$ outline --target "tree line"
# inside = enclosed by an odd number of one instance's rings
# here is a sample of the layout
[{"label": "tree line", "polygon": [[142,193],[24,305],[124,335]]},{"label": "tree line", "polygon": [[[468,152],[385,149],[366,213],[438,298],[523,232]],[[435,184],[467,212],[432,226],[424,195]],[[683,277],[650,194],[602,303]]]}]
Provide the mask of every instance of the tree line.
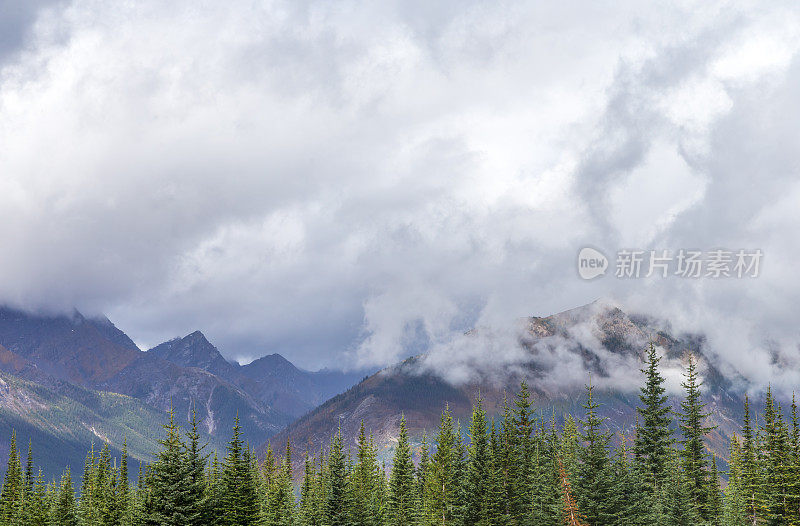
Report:
[{"label": "tree line", "polygon": [[732,436],[726,488],[723,492],[715,458],[703,442],[711,429],[695,362],[690,358],[683,384],[685,395],[676,414],[670,408],[655,346],[651,344],[647,351],[636,426],[631,438],[622,435],[619,446],[612,447],[613,435],[599,412],[592,385],[587,385],[583,418],[566,417],[560,425],[537,414],[526,383],[495,419],[488,419],[480,396],[474,405],[466,439],[446,406],[432,441],[424,434],[415,465],[404,418],[390,469],[380,462],[375,442],[362,425],[354,451],[344,445],[341,430],[333,436],[326,452],[303,458],[304,473],[298,489],[293,482],[290,443],[280,457],[269,447],[262,462],[243,439],[237,417],[224,459],[205,452],[194,416],[184,433],[171,416],[154,462],[141,469],[137,481],[129,481],[126,447],[117,463],[107,444],[98,452],[89,451],[77,494],[69,470],[59,480],[47,482],[35,471],[32,448],[22,463],[14,434],[0,498],[0,526],[438,526],[584,526],[800,524],[800,430],[794,399],[789,422],[768,389],[762,423],[753,425],[747,397],[741,437]]}]

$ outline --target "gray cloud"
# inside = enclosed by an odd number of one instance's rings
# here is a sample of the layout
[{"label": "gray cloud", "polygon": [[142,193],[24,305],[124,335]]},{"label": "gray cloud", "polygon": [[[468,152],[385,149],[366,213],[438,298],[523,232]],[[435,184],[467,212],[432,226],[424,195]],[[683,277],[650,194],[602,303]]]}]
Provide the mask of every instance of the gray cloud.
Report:
[{"label": "gray cloud", "polygon": [[[791,4],[739,6],[712,3],[690,8],[628,4],[455,2],[423,3],[230,2],[216,7],[185,1],[105,5],[76,1],[18,15],[25,28],[0,60],[0,224],[0,300],[24,307],[104,311],[144,347],[200,327],[230,357],[246,359],[276,351],[307,367],[383,365],[422,348],[458,345],[460,333],[477,324],[499,332],[518,316],[548,314],[604,297],[663,313],[687,328],[702,324],[727,365],[760,381],[786,376],[750,348],[768,336],[786,361],[796,353],[792,308],[797,298],[792,271],[800,249],[791,239],[800,216],[791,203],[797,192],[796,108],[798,17]],[[579,281],[574,270],[574,256],[585,243],[605,248],[762,247],[766,254],[763,277],[752,281]]]}]

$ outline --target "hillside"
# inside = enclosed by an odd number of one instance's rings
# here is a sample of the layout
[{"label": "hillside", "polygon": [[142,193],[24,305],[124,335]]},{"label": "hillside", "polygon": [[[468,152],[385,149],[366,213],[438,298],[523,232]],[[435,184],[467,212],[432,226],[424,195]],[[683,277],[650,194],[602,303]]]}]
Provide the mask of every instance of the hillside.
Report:
[{"label": "hillside", "polygon": [[129,454],[134,460],[131,464],[131,471],[138,469],[138,461],[148,462],[158,447],[157,441],[162,435],[161,425],[167,421],[167,415],[133,398],[115,393],[91,391],[63,381],[55,383],[53,389],[0,372],[0,460],[5,466],[11,432],[16,429],[19,449],[26,450],[28,442],[32,443],[36,461],[48,476],[59,474],[68,465],[75,474],[81,472],[86,453],[93,443],[98,447],[106,441],[117,455],[122,450],[123,438],[127,440]]},{"label": "hillside", "polygon": [[[725,378],[706,358],[703,338],[695,335],[672,335],[662,325],[646,317],[629,315],[612,306],[593,304],[552,316],[521,319],[516,341],[524,357],[521,361],[503,366],[502,372],[476,371],[477,380],[461,384],[447,382],[435,365],[441,357],[418,356],[374,374],[347,391],[333,398],[270,439],[271,443],[284,443],[288,436],[299,454],[307,450],[315,453],[326,446],[332,434],[341,426],[346,444],[353,445],[361,422],[374,434],[382,455],[388,459],[396,442],[400,417],[405,415],[412,438],[418,442],[424,430],[434,433],[446,403],[456,417],[466,426],[474,399],[480,392],[489,415],[497,414],[505,395],[513,396],[523,378],[529,383],[540,416],[548,421],[554,417],[559,422],[566,413],[583,416],[584,388],[591,373],[602,415],[608,417],[609,428],[618,434],[629,431],[634,426],[638,401],[638,371],[646,345],[651,337],[664,355],[663,364],[671,377],[680,381],[679,373],[691,353],[698,359],[705,381],[705,397],[714,423],[720,427],[709,436],[709,443],[721,458],[727,458],[727,437],[739,427],[743,401],[734,386],[735,379]],[[480,329],[466,335],[482,345]],[[680,397],[672,395],[671,403],[677,410]]]},{"label": "hillside", "polygon": [[192,408],[196,409],[204,431],[216,439],[226,440],[235,416],[239,415],[244,433],[254,440],[264,440],[291,421],[291,417],[252,396],[230,381],[198,368],[181,366],[138,349],[131,339],[105,318],[88,318],[76,311],[69,315],[25,312],[8,308],[0,308],[0,370],[51,389],[60,389],[65,382],[90,390],[117,393],[135,398],[163,414],[173,408],[181,418],[188,419]]}]

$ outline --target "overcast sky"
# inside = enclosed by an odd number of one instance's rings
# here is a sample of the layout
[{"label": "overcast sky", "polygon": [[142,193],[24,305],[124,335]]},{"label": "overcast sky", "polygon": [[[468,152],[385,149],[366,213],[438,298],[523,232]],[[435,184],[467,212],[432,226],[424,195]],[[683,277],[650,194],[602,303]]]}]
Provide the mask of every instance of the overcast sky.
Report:
[{"label": "overcast sky", "polygon": [[[703,329],[728,364],[757,381],[774,381],[797,366],[800,244],[800,13],[795,2],[701,2],[253,1],[141,0],[134,2],[0,0],[0,302],[33,309],[102,311],[144,348],[200,328],[229,358],[245,360],[278,351],[304,368],[381,366],[476,325],[493,326],[526,315],[546,315],[604,297],[669,318],[682,328]],[[757,279],[616,279],[611,272],[588,283],[576,275],[576,255],[585,244],[600,248],[612,259],[617,249],[763,249],[761,273]]]}]

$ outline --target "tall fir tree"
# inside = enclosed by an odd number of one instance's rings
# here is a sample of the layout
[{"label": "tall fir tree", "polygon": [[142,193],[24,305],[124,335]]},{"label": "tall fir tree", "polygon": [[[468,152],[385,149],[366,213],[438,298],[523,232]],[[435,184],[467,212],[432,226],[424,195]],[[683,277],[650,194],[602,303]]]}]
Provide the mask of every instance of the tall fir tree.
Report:
[{"label": "tall fir tree", "polygon": [[76,507],[74,490],[69,469],[63,474],[57,495],[55,504],[51,513],[51,523],[53,526],[57,525],[62,526],[78,526],[78,519]]},{"label": "tall fir tree", "polygon": [[486,418],[482,400],[480,394],[473,409],[469,432],[470,442],[468,448],[469,461],[466,481],[466,497],[463,524],[467,526],[490,526],[489,506],[490,496],[489,492],[490,488],[491,456]]},{"label": "tall fir tree", "polygon": [[594,388],[590,382],[586,387],[587,395],[587,402],[583,405],[585,412],[585,420],[580,421],[585,432],[580,436],[585,445],[578,453],[579,461],[577,469],[577,476],[574,487],[579,507],[589,524],[611,524],[613,520],[613,515],[609,509],[611,494],[611,475],[609,461],[608,449],[611,436],[610,432],[603,430],[603,426],[606,419],[599,416],[597,411],[600,406],[594,399]]},{"label": "tall fir tree", "polygon": [[433,455],[428,487],[428,498],[431,514],[435,519],[433,523],[442,526],[454,526],[457,521],[457,507],[458,487],[457,472],[460,461],[457,457],[459,450],[460,436],[454,431],[452,415],[447,404],[441,416],[438,433],[436,437],[436,449]]},{"label": "tall fir tree", "polygon": [[413,524],[415,519],[414,476],[414,466],[412,462],[411,452],[405,418],[401,415],[400,427],[397,447],[394,455],[389,484],[389,500],[387,525],[392,526],[409,526]]},{"label": "tall fir tree", "polygon": [[234,424],[232,437],[227,447],[227,454],[222,464],[220,483],[220,508],[218,512],[222,516],[222,526],[254,526],[260,522],[260,513],[258,495],[253,477],[250,450],[244,443],[241,432],[241,427],[237,413]]},{"label": "tall fir tree", "polygon": [[664,379],[659,370],[660,358],[653,342],[650,342],[646,355],[645,367],[642,371],[645,376],[645,384],[642,388],[639,396],[642,406],[636,408],[641,418],[641,424],[637,430],[634,451],[636,460],[640,463],[642,472],[654,489],[662,483],[667,473],[667,464],[670,458],[673,441],[670,425],[671,421],[667,395],[665,394]]},{"label": "tall fir tree", "polygon": [[683,438],[682,442],[683,448],[680,453],[684,475],[689,485],[688,489],[692,504],[703,519],[707,521],[711,518],[711,511],[709,507],[709,474],[707,468],[707,456],[703,437],[717,427],[704,425],[709,413],[705,411],[706,404],[702,402],[700,389],[703,383],[698,376],[695,358],[690,354],[684,381],[682,385],[687,395],[681,403],[681,413],[679,417],[680,427]]},{"label": "tall fir tree", "polygon": [[[146,525],[173,526],[182,526],[189,523],[192,505],[190,496],[191,482],[185,451],[185,447],[180,434],[180,429],[174,419],[174,411],[170,410],[169,423],[164,426],[166,436],[159,441],[162,449],[158,452],[157,460],[149,467],[148,490],[148,499],[145,504],[145,521]],[[102,459],[98,471],[98,482],[105,478]]]},{"label": "tall fir tree", "polygon": [[23,500],[23,477],[17,445],[16,431],[12,431],[6,472],[3,481],[2,492],[0,492],[0,524],[9,525],[13,524],[17,519],[21,511]]},{"label": "tall fir tree", "polygon": [[346,459],[343,449],[343,441],[341,428],[339,428],[331,441],[330,451],[328,456],[326,493],[325,510],[325,526],[347,526],[349,513],[348,504],[347,470]]}]

